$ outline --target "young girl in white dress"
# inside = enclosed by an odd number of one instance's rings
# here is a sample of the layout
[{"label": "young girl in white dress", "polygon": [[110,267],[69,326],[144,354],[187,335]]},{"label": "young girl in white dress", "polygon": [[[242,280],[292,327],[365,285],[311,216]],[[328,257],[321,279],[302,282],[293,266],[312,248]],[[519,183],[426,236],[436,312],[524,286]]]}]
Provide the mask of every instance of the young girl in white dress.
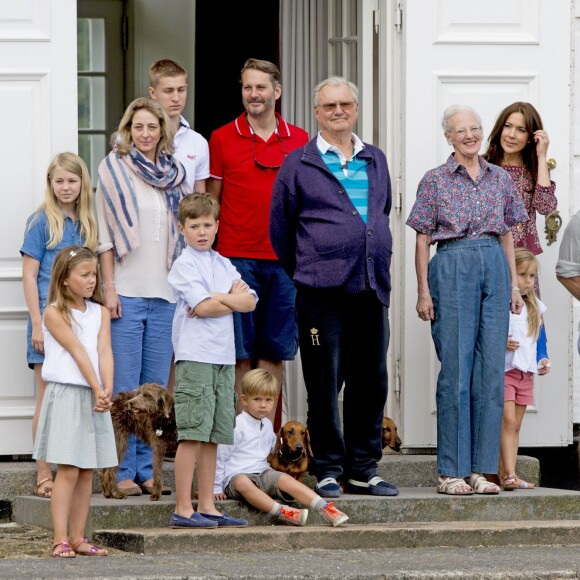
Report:
[{"label": "young girl in white dress", "polygon": [[499,467],[500,481],[504,490],[525,489],[532,489],[535,485],[518,477],[516,473],[516,465],[519,442],[519,434],[527,405],[534,405],[534,374],[545,375],[550,371],[550,364],[547,353],[546,338],[542,316],[547,307],[536,297],[535,290],[538,266],[537,259],[531,251],[523,248],[515,248],[515,258],[518,286],[524,301],[524,307],[520,315],[510,314],[510,321],[505,364],[504,397],[504,408],[500,444],[500,463]]},{"label": "young girl in white dress", "polygon": [[47,384],[42,404],[36,436],[33,457],[58,465],[51,500],[51,510],[54,534],[52,557],[71,558],[77,555],[106,556],[108,551],[95,545],[84,536],[92,492],[93,469],[117,466],[117,456],[110,412],[113,387],[113,360],[110,335],[110,318],[108,310],[103,306],[97,258],[92,250],[76,244],[63,249],[57,254],[53,266],[46,309],[43,318],[45,357],[41,376]]}]

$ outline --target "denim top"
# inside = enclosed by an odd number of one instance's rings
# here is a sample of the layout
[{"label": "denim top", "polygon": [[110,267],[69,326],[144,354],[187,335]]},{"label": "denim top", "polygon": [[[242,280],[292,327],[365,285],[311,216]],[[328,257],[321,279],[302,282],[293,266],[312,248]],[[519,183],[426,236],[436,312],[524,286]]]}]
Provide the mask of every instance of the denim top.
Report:
[{"label": "denim top", "polygon": [[45,210],[33,214],[28,218],[25,231],[24,240],[20,253],[31,257],[40,262],[37,282],[39,294],[39,302],[41,310],[46,306],[51,271],[54,260],[58,252],[65,247],[76,244],[84,246],[85,240],[80,231],[80,225],[78,221],[73,221],[70,217],[65,216],[62,240],[52,249],[46,248],[50,237]]}]

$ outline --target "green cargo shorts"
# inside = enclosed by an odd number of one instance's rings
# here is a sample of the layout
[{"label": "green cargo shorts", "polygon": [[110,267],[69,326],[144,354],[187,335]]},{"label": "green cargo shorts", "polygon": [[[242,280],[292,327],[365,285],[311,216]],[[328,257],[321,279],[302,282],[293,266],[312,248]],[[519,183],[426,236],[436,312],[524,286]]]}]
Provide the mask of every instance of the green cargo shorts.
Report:
[{"label": "green cargo shorts", "polygon": [[234,391],[235,365],[222,365],[185,361],[180,361],[176,364],[175,373],[176,380],[175,399],[175,411],[178,436],[178,441],[185,440],[208,442],[233,445],[237,397]]}]

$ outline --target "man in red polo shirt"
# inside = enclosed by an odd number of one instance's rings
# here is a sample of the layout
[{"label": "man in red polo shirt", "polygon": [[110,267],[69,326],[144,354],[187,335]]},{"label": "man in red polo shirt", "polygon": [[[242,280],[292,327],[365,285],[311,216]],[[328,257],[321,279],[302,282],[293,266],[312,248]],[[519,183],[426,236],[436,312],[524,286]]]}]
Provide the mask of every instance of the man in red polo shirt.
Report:
[{"label": "man in red polo shirt", "polygon": [[309,139],[306,131],[283,120],[275,110],[276,100],[280,98],[282,91],[280,70],[272,62],[248,58],[241,71],[242,98],[245,110],[237,119],[213,131],[209,140],[210,158],[210,178],[206,187],[221,204],[220,225],[218,236],[217,251],[231,260],[245,281],[257,292],[259,299],[256,310],[251,313],[234,313],[237,364],[235,388],[239,395],[242,375],[253,368],[264,368],[273,373],[281,386],[283,379],[283,360],[294,360],[297,350],[297,330],[295,318],[295,292],[293,284],[279,263],[269,239],[269,217],[272,188],[278,169],[289,152],[305,144]]}]

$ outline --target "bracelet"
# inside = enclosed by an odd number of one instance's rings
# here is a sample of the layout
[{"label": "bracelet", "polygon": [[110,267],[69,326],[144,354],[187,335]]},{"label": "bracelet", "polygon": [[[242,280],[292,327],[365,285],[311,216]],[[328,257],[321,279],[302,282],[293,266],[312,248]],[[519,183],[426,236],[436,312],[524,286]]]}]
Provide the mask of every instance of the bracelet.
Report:
[{"label": "bracelet", "polygon": [[521,289],[520,291],[519,287],[512,287],[511,290],[513,292],[521,293]]},{"label": "bracelet", "polygon": [[105,282],[101,285],[105,286],[110,285],[115,285],[115,282],[113,281],[109,281],[111,282]]}]

